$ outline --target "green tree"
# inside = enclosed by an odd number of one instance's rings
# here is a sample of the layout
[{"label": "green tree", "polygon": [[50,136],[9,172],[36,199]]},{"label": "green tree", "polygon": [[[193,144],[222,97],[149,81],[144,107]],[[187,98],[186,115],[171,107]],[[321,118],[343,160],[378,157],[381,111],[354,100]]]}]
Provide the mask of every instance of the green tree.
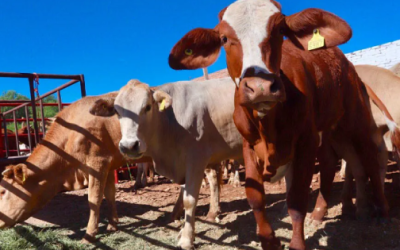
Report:
[{"label": "green tree", "polygon": [[[10,91],[3,92],[0,96],[0,101],[3,100],[30,100],[28,97],[18,93],[14,90],[8,90]],[[44,115],[46,118],[53,117],[58,113],[58,108],[59,107],[56,106],[52,107],[44,107]],[[57,99],[55,96],[51,95],[43,99],[43,103],[57,103]],[[16,119],[25,117],[25,108],[21,108],[16,111]],[[37,106],[36,111],[36,116],[41,119],[41,113],[40,106]],[[0,109],[1,113],[5,112],[15,107],[1,107]],[[8,123],[7,128],[14,131],[15,130],[14,125],[13,123]],[[28,109],[28,113],[29,117],[32,117],[32,109],[29,105]],[[9,119],[13,119],[12,114],[8,114],[5,118]],[[17,123],[19,129],[21,127],[21,123]],[[40,123],[38,123],[38,126],[40,126]]]}]

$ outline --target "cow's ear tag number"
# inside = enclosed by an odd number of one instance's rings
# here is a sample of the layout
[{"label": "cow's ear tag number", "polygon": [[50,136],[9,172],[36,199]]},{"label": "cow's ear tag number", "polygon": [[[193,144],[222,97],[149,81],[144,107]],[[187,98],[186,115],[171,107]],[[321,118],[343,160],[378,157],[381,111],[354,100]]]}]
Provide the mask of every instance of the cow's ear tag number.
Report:
[{"label": "cow's ear tag number", "polygon": [[165,108],[165,103],[166,103],[165,99],[163,99],[160,105],[159,110],[159,111],[163,111]]},{"label": "cow's ear tag number", "polygon": [[324,37],[320,35],[320,33],[319,29],[315,29],[313,32],[313,36],[309,42],[308,43],[308,50],[313,50],[324,47],[325,43],[325,41]]}]

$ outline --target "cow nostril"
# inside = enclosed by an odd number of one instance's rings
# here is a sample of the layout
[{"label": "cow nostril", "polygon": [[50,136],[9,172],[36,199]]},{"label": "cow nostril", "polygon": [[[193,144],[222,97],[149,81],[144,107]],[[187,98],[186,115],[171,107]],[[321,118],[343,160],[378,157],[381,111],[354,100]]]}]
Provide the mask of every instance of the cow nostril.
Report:
[{"label": "cow nostril", "polygon": [[271,93],[275,93],[279,91],[279,82],[277,81],[273,81],[272,85],[270,87],[270,91]]},{"label": "cow nostril", "polygon": [[132,149],[134,151],[138,151],[139,149],[139,141],[136,141],[133,146]]},{"label": "cow nostril", "polygon": [[127,151],[128,151],[126,147],[121,144],[120,143],[119,148],[122,153],[127,153]]},{"label": "cow nostril", "polygon": [[246,89],[247,89],[254,93],[254,90],[250,87],[248,85],[246,80],[244,83]]}]

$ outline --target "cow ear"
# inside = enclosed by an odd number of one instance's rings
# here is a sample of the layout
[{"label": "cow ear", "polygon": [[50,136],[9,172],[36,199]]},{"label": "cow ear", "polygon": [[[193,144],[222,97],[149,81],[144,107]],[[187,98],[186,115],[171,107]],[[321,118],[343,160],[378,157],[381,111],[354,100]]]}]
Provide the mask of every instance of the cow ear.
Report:
[{"label": "cow ear", "polygon": [[15,166],[14,167],[14,178],[21,183],[24,183],[26,181],[27,177],[27,168],[25,164],[19,164]]},{"label": "cow ear", "polygon": [[165,92],[160,90],[156,90],[153,94],[153,97],[155,101],[158,105],[159,107],[159,111],[161,112],[168,108],[172,105],[172,97],[168,94]]},{"label": "cow ear", "polygon": [[91,107],[89,111],[92,115],[99,116],[108,117],[112,116],[116,113],[114,107],[115,98],[104,98],[96,100],[92,107]]},{"label": "cow ear", "polygon": [[5,170],[2,173],[2,175],[3,177],[8,179],[12,179],[14,175],[14,171],[13,170],[14,166],[12,165],[8,166],[7,166]]},{"label": "cow ear", "polygon": [[346,21],[331,13],[318,9],[307,9],[298,13],[285,17],[286,24],[289,29],[285,31],[285,35],[299,48],[307,50],[309,41],[313,38],[314,34],[319,33],[324,39],[324,47],[328,48],[330,47],[334,47],[347,42],[352,36],[352,30]]},{"label": "cow ear", "polygon": [[219,35],[218,31],[214,29],[197,28],[193,30],[188,33],[179,41],[175,45],[171,51],[169,57],[169,64],[171,68],[176,70],[187,69],[195,69],[208,67],[216,61],[219,55],[222,44]]}]

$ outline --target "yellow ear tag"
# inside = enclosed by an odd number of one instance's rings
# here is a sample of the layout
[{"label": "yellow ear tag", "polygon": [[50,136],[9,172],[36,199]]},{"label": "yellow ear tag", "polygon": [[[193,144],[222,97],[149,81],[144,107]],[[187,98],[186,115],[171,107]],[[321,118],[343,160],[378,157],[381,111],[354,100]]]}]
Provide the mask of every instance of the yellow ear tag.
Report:
[{"label": "yellow ear tag", "polygon": [[313,32],[313,36],[309,42],[308,43],[308,50],[313,50],[324,47],[325,43],[325,41],[324,37],[320,35],[319,29],[315,29]]},{"label": "yellow ear tag", "polygon": [[22,183],[24,183],[26,179],[25,174],[23,174]]},{"label": "yellow ear tag", "polygon": [[165,99],[163,99],[160,105],[159,110],[159,111],[163,111],[165,108],[165,103],[166,103]]}]

